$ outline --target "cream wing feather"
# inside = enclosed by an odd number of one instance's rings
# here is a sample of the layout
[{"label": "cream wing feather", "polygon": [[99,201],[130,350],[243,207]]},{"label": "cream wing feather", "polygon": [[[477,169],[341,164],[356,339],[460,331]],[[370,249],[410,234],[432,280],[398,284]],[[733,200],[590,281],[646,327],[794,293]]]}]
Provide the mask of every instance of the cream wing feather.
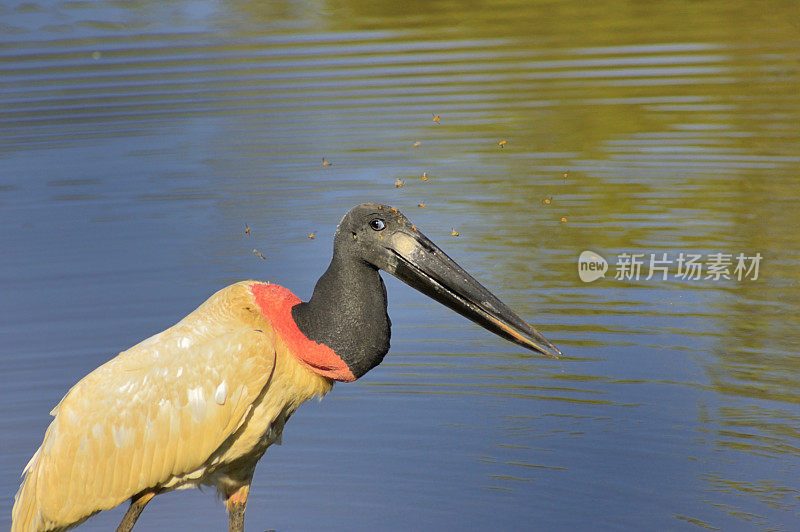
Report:
[{"label": "cream wing feather", "polygon": [[272,329],[252,307],[252,300],[244,282],[224,288],[174,326],[142,342],[93,371],[73,387],[51,413],[55,418],[47,430],[42,445],[25,469],[24,480],[15,500],[12,531],[57,529],[80,523],[92,514],[113,507],[145,489],[157,487],[172,488],[200,479],[215,463],[215,451],[242,426],[272,375],[276,356]]}]

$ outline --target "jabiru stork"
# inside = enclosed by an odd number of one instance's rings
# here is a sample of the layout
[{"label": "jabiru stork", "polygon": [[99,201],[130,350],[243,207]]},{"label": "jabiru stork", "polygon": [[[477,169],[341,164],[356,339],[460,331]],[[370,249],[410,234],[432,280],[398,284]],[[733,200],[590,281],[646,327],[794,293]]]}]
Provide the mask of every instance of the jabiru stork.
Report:
[{"label": "jabiru stork", "polygon": [[378,270],[383,270],[498,335],[533,351],[555,358],[562,352],[460,267],[393,207],[365,202],[346,213],[335,233],[332,259],[307,302],[302,302],[285,287],[248,280],[221,289],[177,324],[119,354],[75,384],[50,414],[54,416],[41,445],[24,469],[24,478],[14,501],[12,532],[66,530],[107,509],[132,501],[117,531],[130,531],[144,507],[156,494],[203,485],[214,485],[226,502],[230,531],[242,531],[249,487],[257,463],[268,447],[279,440],[286,421],[305,400],[329,393],[335,381],[352,382],[379,364],[390,348],[390,327],[386,290]]}]

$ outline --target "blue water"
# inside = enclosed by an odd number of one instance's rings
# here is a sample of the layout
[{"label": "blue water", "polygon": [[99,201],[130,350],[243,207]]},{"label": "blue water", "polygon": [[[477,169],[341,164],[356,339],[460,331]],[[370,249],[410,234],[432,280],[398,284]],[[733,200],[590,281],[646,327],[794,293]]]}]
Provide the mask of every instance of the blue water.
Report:
[{"label": "blue water", "polygon": [[[173,324],[222,286],[246,278],[278,282],[306,299],[330,258],[332,234],[339,219],[355,203],[377,200],[400,208],[429,237],[564,350],[564,360],[546,360],[504,342],[386,275],[393,329],[392,351],[383,364],[355,383],[338,385],[322,402],[305,404],[286,427],[282,446],[270,448],[257,469],[247,513],[248,530],[500,529],[601,530],[655,529],[796,530],[800,525],[800,394],[797,171],[799,162],[800,78],[795,7],[776,2],[768,8],[735,1],[648,6],[507,2],[485,6],[438,2],[398,7],[391,3],[127,2],[9,2],[0,8],[0,350],[3,386],[0,525],[6,528],[22,468],[41,441],[51,409],[76,381],[120,351]],[[614,279],[619,254],[719,253],[763,255],[758,280]],[[195,490],[161,495],[144,511],[136,530],[222,530],[227,524],[223,506],[212,493]],[[601,253],[611,264],[606,278],[586,284],[577,277],[577,256],[586,249]],[[117,525],[124,507],[91,518],[80,530],[107,530]]]}]

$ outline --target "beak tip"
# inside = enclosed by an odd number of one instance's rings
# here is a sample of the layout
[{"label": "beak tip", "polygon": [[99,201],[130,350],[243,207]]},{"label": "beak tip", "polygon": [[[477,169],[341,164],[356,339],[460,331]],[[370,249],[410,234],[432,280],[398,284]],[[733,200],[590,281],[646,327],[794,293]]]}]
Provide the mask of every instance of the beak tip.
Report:
[{"label": "beak tip", "polygon": [[552,359],[558,359],[564,356],[563,352],[551,342],[537,331],[531,327],[531,329],[528,336],[523,339],[522,345],[533,351]]},{"label": "beak tip", "polygon": [[542,350],[542,353],[549,358],[557,360],[564,356],[563,352],[554,346],[549,346],[549,348],[545,350]]}]

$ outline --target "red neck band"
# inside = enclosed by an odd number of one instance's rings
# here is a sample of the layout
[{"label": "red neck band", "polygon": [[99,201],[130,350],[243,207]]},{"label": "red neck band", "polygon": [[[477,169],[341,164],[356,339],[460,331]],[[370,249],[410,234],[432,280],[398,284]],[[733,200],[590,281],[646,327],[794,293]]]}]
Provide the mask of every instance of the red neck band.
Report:
[{"label": "red neck band", "polygon": [[291,308],[302,301],[287,289],[275,284],[255,283],[250,289],[262,313],[270,322],[278,335],[283,341],[291,354],[317,374],[339,381],[349,382],[354,381],[355,377],[347,365],[329,346],[315,342],[307,338],[298,327],[292,316]]}]

